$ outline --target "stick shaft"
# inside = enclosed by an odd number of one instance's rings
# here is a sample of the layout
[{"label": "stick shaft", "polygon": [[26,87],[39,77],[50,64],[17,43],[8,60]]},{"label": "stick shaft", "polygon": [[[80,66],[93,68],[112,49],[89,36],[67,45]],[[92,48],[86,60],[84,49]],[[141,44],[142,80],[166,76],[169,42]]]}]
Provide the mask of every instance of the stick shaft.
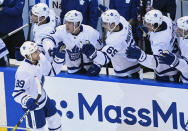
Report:
[{"label": "stick shaft", "polygon": [[28,26],[28,24],[26,24],[13,31],[2,37],[2,39],[6,39],[7,37],[11,36],[16,33],[23,29],[24,28]]}]

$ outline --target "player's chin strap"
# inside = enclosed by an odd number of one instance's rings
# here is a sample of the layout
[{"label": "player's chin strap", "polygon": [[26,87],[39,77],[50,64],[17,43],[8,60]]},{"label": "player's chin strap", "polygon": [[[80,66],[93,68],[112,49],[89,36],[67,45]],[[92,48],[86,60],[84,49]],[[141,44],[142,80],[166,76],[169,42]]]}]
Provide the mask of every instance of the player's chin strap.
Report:
[{"label": "player's chin strap", "polygon": [[30,53],[29,58],[32,60],[27,59],[33,63],[34,61],[33,62],[32,57]]},{"label": "player's chin strap", "polygon": [[[74,34],[76,30],[80,27],[81,24],[77,25],[77,22],[74,22],[74,29],[72,33],[73,34]],[[77,26],[77,27],[76,28],[76,26]]]},{"label": "player's chin strap", "polygon": [[33,61],[31,55],[28,56],[32,59],[25,58],[32,63],[36,63],[35,62],[37,63],[37,61]]},{"label": "player's chin strap", "polygon": [[111,33],[117,26],[117,25],[112,28],[110,28],[112,24],[113,23],[109,24],[111,23],[108,23],[109,32]]},{"label": "player's chin strap", "polygon": [[38,26],[42,24],[41,23],[45,21],[47,18],[46,16],[42,21],[40,21],[40,17],[38,17],[38,23],[37,24]]},{"label": "player's chin strap", "polygon": [[188,39],[188,33],[186,36],[185,32],[187,31],[183,30],[183,39]]},{"label": "player's chin strap", "polygon": [[154,26],[152,24],[152,28],[153,32],[156,32],[159,27],[159,26],[154,29]]}]

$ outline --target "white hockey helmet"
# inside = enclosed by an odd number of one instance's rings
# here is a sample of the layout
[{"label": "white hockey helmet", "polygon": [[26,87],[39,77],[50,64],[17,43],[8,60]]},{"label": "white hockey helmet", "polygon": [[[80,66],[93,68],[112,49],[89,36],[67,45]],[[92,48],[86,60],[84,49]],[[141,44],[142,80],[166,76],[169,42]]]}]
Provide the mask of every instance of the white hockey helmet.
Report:
[{"label": "white hockey helmet", "polygon": [[0,5],[2,5],[4,1],[5,0],[0,0]]},{"label": "white hockey helmet", "polygon": [[[188,28],[188,16],[186,16],[179,18],[177,21],[177,27],[182,30],[182,36],[183,38],[187,38],[188,36],[188,32],[187,34]],[[180,32],[181,32],[181,31],[180,30]],[[179,32],[178,31],[178,33],[179,33]]]},{"label": "white hockey helmet", "polygon": [[31,54],[38,50],[37,44],[33,42],[29,41],[25,41],[27,42],[24,42],[22,46],[20,48],[21,55],[25,57],[26,59],[26,56],[31,56]]},{"label": "white hockey helmet", "polygon": [[82,23],[83,19],[82,13],[76,10],[72,10],[70,11],[65,14],[64,21],[73,22],[75,23],[80,22],[80,25]]},{"label": "white hockey helmet", "polygon": [[116,10],[112,9],[105,11],[101,16],[103,22],[110,24],[109,25],[109,29],[110,27],[110,25],[113,23],[115,23],[115,27],[113,29],[110,29],[110,31],[114,31],[112,30],[115,29],[115,28],[120,22],[120,15]]},{"label": "white hockey helmet", "polygon": [[42,17],[43,15],[46,19],[49,15],[49,7],[44,3],[39,3],[35,5],[34,5],[31,10],[32,14],[33,14],[37,16],[38,16],[38,18]]},{"label": "white hockey helmet", "polygon": [[186,16],[179,18],[177,21],[177,27],[185,31],[187,31],[188,29],[188,16]]},{"label": "white hockey helmet", "polygon": [[158,24],[158,27],[162,24],[163,20],[163,13],[162,15],[161,11],[157,10],[153,9],[155,10],[152,10],[146,13],[144,17],[145,22],[149,23],[153,26],[156,24]]}]

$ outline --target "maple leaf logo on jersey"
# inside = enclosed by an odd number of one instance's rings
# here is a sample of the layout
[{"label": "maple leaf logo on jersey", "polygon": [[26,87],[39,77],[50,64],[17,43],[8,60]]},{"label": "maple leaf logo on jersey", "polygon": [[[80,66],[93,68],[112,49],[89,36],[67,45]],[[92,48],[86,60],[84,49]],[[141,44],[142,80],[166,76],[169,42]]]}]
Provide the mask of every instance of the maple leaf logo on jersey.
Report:
[{"label": "maple leaf logo on jersey", "polygon": [[67,48],[67,52],[71,61],[75,61],[79,59],[81,56],[80,52],[81,52],[80,48],[79,47],[75,45],[73,49],[72,50],[68,50]]}]

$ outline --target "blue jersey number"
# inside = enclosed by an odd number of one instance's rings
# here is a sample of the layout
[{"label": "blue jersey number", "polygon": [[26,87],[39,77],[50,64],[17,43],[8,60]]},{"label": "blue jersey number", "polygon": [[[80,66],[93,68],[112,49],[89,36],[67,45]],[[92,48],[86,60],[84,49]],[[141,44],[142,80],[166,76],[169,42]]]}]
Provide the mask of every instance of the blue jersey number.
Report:
[{"label": "blue jersey number", "polygon": [[25,84],[25,81],[23,80],[17,80],[16,85],[16,87],[23,88]]},{"label": "blue jersey number", "polygon": [[118,51],[115,49],[114,48],[114,47],[110,47],[107,49],[107,53],[111,55],[113,58],[114,56]]}]

